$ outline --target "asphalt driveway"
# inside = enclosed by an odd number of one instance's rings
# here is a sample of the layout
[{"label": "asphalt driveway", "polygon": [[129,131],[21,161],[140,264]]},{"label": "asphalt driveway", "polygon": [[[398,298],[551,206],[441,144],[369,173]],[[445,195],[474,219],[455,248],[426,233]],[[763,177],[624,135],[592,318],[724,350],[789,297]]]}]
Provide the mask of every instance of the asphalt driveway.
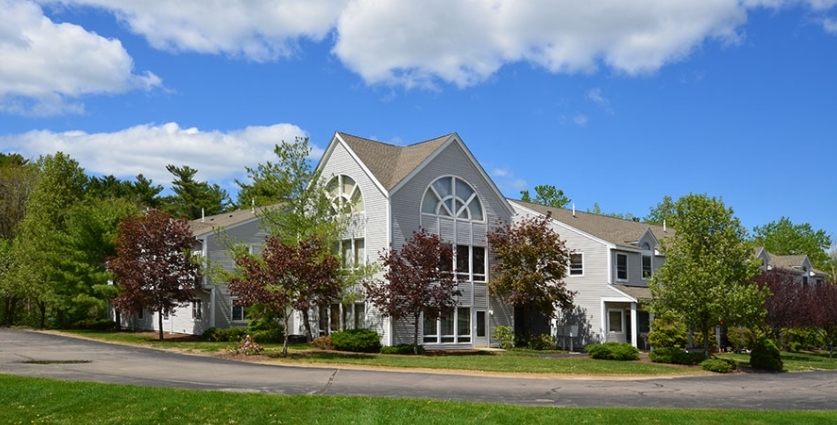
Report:
[{"label": "asphalt driveway", "polygon": [[203,356],[196,356],[129,346],[110,344],[63,336],[0,327],[0,373],[57,379],[208,390],[280,394],[339,395],[422,398],[531,405],[591,407],[640,407],[811,410],[837,410],[837,372],[714,374],[677,378],[589,379],[569,376],[565,378],[476,376],[461,374],[432,373],[347,369],[336,367],[297,367],[248,363]]}]

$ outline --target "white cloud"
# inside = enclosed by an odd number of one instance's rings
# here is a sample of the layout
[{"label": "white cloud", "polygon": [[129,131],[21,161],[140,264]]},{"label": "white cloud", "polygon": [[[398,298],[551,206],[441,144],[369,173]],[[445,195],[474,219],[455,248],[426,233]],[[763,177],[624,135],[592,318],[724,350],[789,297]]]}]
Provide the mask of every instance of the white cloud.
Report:
[{"label": "white cloud", "polygon": [[503,193],[511,197],[518,197],[521,190],[525,190],[528,186],[527,182],[523,179],[518,177],[508,168],[493,167],[489,173],[493,180],[500,190]]},{"label": "white cloud", "polygon": [[588,123],[589,119],[589,117],[583,114],[577,114],[572,117],[573,122],[579,126],[584,126]]},{"label": "white cloud", "polygon": [[[41,130],[15,135],[0,136],[0,144],[5,152],[16,152],[28,158],[36,158],[42,154],[61,151],[73,157],[87,172],[105,175],[111,174],[124,179],[131,179],[140,173],[157,183],[167,187],[172,179],[165,167],[169,164],[186,165],[198,170],[198,178],[206,181],[219,182],[233,178],[244,178],[245,166],[253,167],[268,160],[275,161],[274,146],[284,141],[292,141],[297,137],[306,137],[306,132],[293,124],[278,124],[270,126],[254,126],[228,132],[212,131],[202,131],[196,128],[182,128],[176,123],[172,122],[162,125],[141,125],[110,133],[89,134],[81,131],[55,132]],[[322,155],[322,149],[316,149],[311,156],[318,158]]]},{"label": "white cloud", "polygon": [[320,41],[332,30],[339,15],[349,0],[231,0],[217,1],[195,0],[38,0],[42,3],[65,6],[91,6],[111,11],[135,33],[143,35],[154,48],[171,51],[191,51],[210,54],[225,54],[235,57],[242,57],[259,62],[273,60],[291,55],[297,50],[297,40],[303,38]]},{"label": "white cloud", "polygon": [[837,34],[837,20],[833,19],[824,19],[823,24],[824,30],[828,33],[833,34]]},{"label": "white cloud", "polygon": [[135,89],[147,89],[161,84],[160,78],[151,73],[139,75],[133,73],[133,61],[118,40],[106,39],[77,25],[66,23],[56,23],[44,16],[42,10],[35,4],[18,0],[0,0],[0,79],[0,112],[30,115],[53,115],[61,113],[78,113],[83,111],[83,104],[76,99],[84,95],[121,93]]},{"label": "white cloud", "polygon": [[598,105],[606,112],[610,114],[614,113],[610,105],[609,100],[602,95],[600,88],[595,88],[588,91],[586,98],[591,101]]}]

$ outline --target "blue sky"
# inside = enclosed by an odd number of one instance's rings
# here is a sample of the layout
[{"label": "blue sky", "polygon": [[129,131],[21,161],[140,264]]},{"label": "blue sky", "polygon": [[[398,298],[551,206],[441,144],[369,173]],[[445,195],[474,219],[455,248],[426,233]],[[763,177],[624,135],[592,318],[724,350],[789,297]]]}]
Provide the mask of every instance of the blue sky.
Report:
[{"label": "blue sky", "polygon": [[168,185],[167,163],[198,168],[198,177],[236,191],[231,179],[243,177],[245,167],[271,160],[273,144],[305,135],[321,151],[336,130],[403,146],[456,131],[507,197],[543,183],[561,188],[582,211],[598,203],[603,211],[644,215],[667,194],[675,198],[692,192],[721,197],[749,229],[786,217],[837,236],[837,179],[833,173],[837,144],[837,0],[783,0],[583,1],[478,1],[316,0],[204,2],[200,0],[160,1],[88,0],[0,0],[0,151],[33,158],[60,150],[71,155],[90,173],[132,178],[140,172],[158,184]]}]

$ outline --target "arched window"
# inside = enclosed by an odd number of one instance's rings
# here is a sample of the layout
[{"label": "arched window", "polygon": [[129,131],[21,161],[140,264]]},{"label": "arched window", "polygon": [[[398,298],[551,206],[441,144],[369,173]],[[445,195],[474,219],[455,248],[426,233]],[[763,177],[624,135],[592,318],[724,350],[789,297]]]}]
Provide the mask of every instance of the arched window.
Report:
[{"label": "arched window", "polygon": [[327,186],[328,194],[336,211],[342,211],[350,213],[360,213],[365,211],[365,206],[361,191],[357,184],[351,177],[344,175],[338,175],[330,180]]},{"label": "arched window", "polygon": [[456,177],[448,176],[438,179],[429,186],[424,195],[421,211],[425,214],[432,214],[440,216],[477,221],[484,221],[483,207],[475,190],[466,182]]}]

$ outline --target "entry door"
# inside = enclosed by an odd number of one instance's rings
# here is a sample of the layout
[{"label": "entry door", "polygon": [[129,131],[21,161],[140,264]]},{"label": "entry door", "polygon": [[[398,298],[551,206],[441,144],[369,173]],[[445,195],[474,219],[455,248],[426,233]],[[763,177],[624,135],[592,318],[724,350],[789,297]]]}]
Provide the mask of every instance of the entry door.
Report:
[{"label": "entry door", "polygon": [[474,347],[487,347],[489,344],[488,332],[487,311],[484,309],[475,309],[475,317],[473,330],[474,338]]}]

